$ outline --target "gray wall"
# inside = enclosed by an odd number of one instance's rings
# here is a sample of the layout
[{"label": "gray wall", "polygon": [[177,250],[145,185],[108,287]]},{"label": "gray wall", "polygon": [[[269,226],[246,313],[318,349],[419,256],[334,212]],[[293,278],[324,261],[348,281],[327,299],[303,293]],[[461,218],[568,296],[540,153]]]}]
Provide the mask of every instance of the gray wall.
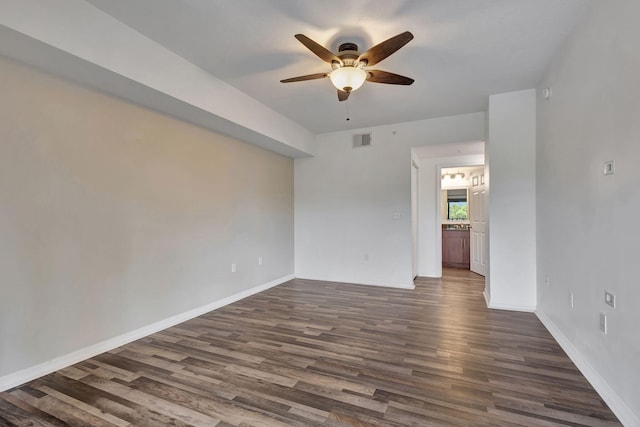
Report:
[{"label": "gray wall", "polygon": [[[21,370],[271,281],[293,274],[293,164],[292,160],[30,69],[0,57],[0,273],[0,376]],[[230,263],[237,263],[237,273],[231,274]]]},{"label": "gray wall", "polygon": [[[640,84],[640,27],[637,22],[640,11],[640,1],[593,2],[590,10],[553,63],[540,88],[552,87],[552,98],[548,101],[542,99],[538,90],[537,199],[538,311],[542,318],[547,320],[591,381],[597,383],[606,400],[627,416],[626,425],[640,425],[640,291],[639,232],[638,217],[640,210]],[[616,175],[603,176],[603,162],[614,159],[616,163]],[[604,290],[615,292],[618,306],[614,309],[604,303]],[[601,312],[608,316],[609,331],[606,336],[599,331],[599,316]],[[570,307],[570,293],[574,293],[574,308]],[[549,287],[544,284],[545,276],[549,276]]]}]

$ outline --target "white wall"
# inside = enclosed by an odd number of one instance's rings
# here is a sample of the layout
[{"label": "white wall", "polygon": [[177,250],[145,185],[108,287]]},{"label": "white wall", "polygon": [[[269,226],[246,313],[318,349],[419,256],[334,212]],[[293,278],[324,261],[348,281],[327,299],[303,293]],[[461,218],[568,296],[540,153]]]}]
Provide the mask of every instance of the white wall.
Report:
[{"label": "white wall", "polygon": [[535,89],[528,90],[490,96],[489,102],[489,139],[486,146],[488,154],[487,163],[490,169],[489,214],[490,231],[489,236],[490,275],[487,283],[488,289],[489,307],[533,311],[536,306],[536,231],[535,190],[536,96]]},{"label": "white wall", "polygon": [[[556,58],[540,88],[552,87],[552,98],[548,101],[538,98],[537,194],[538,284],[538,314],[626,426],[640,426],[640,271],[639,253],[640,231],[637,221],[640,210],[640,84],[640,27],[637,22],[640,11],[640,2],[631,0],[611,2],[593,2],[588,14]],[[616,163],[616,175],[603,176],[603,162],[614,159]],[[616,293],[617,306],[614,310],[604,303],[604,290]],[[599,330],[599,316],[601,312],[608,315],[609,333],[604,336]],[[574,309],[569,306],[569,292],[574,292]],[[541,283],[546,275],[551,279],[548,287]]]},{"label": "white wall", "polygon": [[[0,388],[10,383],[8,376],[159,321],[293,274],[293,160],[44,74],[0,57],[0,268]],[[236,262],[238,272],[232,275],[229,264]],[[263,256],[264,264],[258,267],[257,256]]]},{"label": "white wall", "polygon": [[463,143],[451,143],[442,145],[414,148],[419,164],[419,241],[418,276],[437,277],[442,277],[441,215],[440,208],[441,203],[440,188],[441,175],[440,171],[441,167],[478,165],[484,163],[484,142],[467,142]]},{"label": "white wall", "polygon": [[[411,195],[410,186],[412,146],[481,140],[484,134],[484,113],[474,113],[465,115],[356,130],[318,135],[314,158],[295,159],[295,225],[296,277],[406,287],[412,287]],[[372,146],[352,150],[352,134],[372,130]],[[400,219],[393,219],[393,212],[400,213]]]}]

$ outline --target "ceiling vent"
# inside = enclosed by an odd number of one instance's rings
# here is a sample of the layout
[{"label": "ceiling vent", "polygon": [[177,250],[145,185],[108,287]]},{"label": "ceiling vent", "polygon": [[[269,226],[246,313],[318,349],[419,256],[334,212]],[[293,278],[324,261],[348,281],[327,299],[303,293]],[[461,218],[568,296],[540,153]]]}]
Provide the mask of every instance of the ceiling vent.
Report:
[{"label": "ceiling vent", "polygon": [[362,147],[371,146],[371,133],[365,133],[361,134],[354,134],[353,137],[353,148],[357,148]]}]

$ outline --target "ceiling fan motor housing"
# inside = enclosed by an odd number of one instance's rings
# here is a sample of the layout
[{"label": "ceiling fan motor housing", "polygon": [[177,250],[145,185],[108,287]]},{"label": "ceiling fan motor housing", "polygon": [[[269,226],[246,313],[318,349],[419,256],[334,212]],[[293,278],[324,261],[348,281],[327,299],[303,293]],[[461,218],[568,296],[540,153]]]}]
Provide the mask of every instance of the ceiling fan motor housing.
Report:
[{"label": "ceiling fan motor housing", "polygon": [[339,46],[338,51],[337,57],[343,62],[341,64],[334,62],[332,64],[332,68],[339,68],[340,66],[344,67],[355,66],[359,56],[358,47],[355,43],[349,43],[343,43]]},{"label": "ceiling fan motor housing", "polygon": [[347,42],[349,43],[341,43],[338,49],[339,52],[348,51],[352,51],[357,52],[358,48],[358,47],[355,43],[351,43]]}]

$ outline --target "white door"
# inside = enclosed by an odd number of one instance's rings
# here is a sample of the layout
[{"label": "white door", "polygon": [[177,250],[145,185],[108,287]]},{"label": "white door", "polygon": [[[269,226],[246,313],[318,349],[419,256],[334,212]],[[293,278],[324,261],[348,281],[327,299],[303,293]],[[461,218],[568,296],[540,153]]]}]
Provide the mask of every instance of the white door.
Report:
[{"label": "white door", "polygon": [[485,276],[486,272],[486,268],[487,236],[486,232],[487,224],[487,198],[485,189],[483,184],[484,176],[472,178],[473,182],[478,184],[472,186],[470,190],[470,206],[471,222],[470,239],[471,253],[470,270],[476,273]]}]

